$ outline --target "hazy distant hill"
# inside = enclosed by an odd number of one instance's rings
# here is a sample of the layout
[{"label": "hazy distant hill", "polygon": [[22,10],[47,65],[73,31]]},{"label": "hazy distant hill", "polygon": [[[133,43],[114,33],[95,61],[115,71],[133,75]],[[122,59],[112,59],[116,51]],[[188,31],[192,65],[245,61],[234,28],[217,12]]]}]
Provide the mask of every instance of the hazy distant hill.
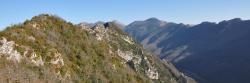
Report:
[{"label": "hazy distant hill", "polygon": [[151,18],[144,21],[136,21],[128,25],[124,30],[127,32],[141,43],[142,43],[144,47],[150,50],[156,54],[162,59],[166,59],[172,62],[180,69],[196,78],[199,82],[204,83],[249,83],[250,81],[249,77],[250,77],[250,41],[250,20],[242,20],[238,18],[217,23],[206,22],[196,25],[188,25],[172,23],[167,22],[159,20],[155,18]]}]

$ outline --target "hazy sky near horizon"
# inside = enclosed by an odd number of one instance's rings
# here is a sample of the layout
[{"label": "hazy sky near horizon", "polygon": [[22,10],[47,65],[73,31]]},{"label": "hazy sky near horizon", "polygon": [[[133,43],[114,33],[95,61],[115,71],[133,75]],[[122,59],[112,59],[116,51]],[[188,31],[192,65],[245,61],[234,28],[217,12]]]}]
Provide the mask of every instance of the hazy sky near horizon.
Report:
[{"label": "hazy sky near horizon", "polygon": [[209,21],[216,22],[224,20],[228,20],[234,18],[250,19],[250,0],[0,0],[0,29],[2,29],[9,25],[14,24],[21,23],[27,19],[29,19],[34,16],[42,13],[46,13],[58,15],[68,21],[70,21],[76,24],[77,23],[85,21],[85,22],[108,21],[117,20],[123,23],[128,24],[136,20],[144,20],[151,17],[155,17],[165,21],[172,22],[190,24],[197,24],[203,21]]}]

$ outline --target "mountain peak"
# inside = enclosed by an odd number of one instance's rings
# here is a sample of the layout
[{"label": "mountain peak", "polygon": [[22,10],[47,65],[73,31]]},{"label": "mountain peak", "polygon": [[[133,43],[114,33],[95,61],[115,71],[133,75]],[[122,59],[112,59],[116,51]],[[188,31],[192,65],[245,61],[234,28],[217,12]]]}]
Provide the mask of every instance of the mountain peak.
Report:
[{"label": "mountain peak", "polygon": [[233,18],[235,19],[225,20],[218,23],[220,24],[228,24],[241,22],[244,21],[240,18]]},{"label": "mountain peak", "polygon": [[96,24],[93,28],[92,26],[92,29],[102,29],[107,28],[103,25],[105,24],[101,24],[100,23]]},{"label": "mountain peak", "polygon": [[53,20],[51,19],[56,20],[65,20],[60,17],[56,15],[48,14],[39,14],[39,15],[32,17],[31,21],[32,20],[43,20],[41,21],[49,20]]},{"label": "mountain peak", "polygon": [[213,25],[217,23],[205,21],[199,24],[200,25]]},{"label": "mountain peak", "polygon": [[145,21],[152,22],[160,22],[160,20],[154,17],[152,17],[148,19]]},{"label": "mountain peak", "polygon": [[235,18],[228,21],[232,22],[241,22],[243,20],[240,18]]}]

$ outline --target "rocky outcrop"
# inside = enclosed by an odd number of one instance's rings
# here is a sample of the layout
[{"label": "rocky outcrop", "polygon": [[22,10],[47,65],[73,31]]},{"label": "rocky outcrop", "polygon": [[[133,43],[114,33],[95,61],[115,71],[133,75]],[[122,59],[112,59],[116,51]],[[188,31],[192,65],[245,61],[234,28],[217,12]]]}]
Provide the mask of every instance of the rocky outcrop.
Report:
[{"label": "rocky outcrop", "polygon": [[124,40],[130,44],[134,44],[133,39],[130,37],[126,36],[121,38],[123,38],[123,40]]},{"label": "rocky outcrop", "polygon": [[151,79],[159,79],[159,75],[157,69],[151,65],[152,64],[148,61],[147,57],[144,57],[145,61],[146,65],[147,63],[148,68],[146,72],[147,76]]},{"label": "rocky outcrop", "polygon": [[129,51],[125,52],[124,52],[119,49],[118,49],[117,53],[119,53],[117,54],[127,62],[132,60],[134,55],[133,54],[133,53]]},{"label": "rocky outcrop", "polygon": [[150,79],[159,79],[159,75],[157,71],[154,67],[151,67],[151,69],[150,67],[146,73],[147,75]]},{"label": "rocky outcrop", "polygon": [[[34,64],[34,65],[39,66],[43,66],[44,64],[45,63],[40,55],[39,56],[35,53],[33,49],[26,46],[24,46],[20,45],[20,46],[14,43],[14,41],[7,41],[7,39],[3,37],[1,41],[0,39],[1,46],[0,47],[0,54],[2,57],[6,57],[7,59],[12,61],[19,62],[23,59],[27,59],[24,61],[27,61]],[[49,63],[53,64],[54,65],[58,65],[63,66],[64,64],[63,58],[62,58],[60,53],[56,52],[52,55],[52,57]],[[19,47],[21,49],[26,50],[23,53],[23,55],[14,48],[15,47]]]},{"label": "rocky outcrop", "polygon": [[16,61],[16,62],[20,62],[20,61],[22,57],[20,53],[18,52],[16,52],[18,51],[14,49],[14,45],[15,47],[16,45],[14,41],[7,41],[7,39],[3,37],[1,41],[0,39],[0,53],[1,57],[5,57],[9,60]]},{"label": "rocky outcrop", "polygon": [[[156,68],[153,67],[147,59],[147,58],[146,56],[136,55],[134,54],[130,51],[125,51],[127,52],[121,51],[119,48],[117,52],[119,56],[125,60],[125,64],[126,63],[132,62],[134,64],[129,66],[133,66],[131,67],[135,68],[136,71],[140,71],[138,70],[143,67],[140,66],[143,64],[147,64],[144,66],[146,66],[144,70],[145,74],[151,79],[156,79],[160,78],[157,76],[159,76]],[[143,60],[144,62],[141,61]]]},{"label": "rocky outcrop", "polygon": [[53,54],[55,55],[53,55],[51,60],[50,61],[51,64],[55,65],[64,66],[64,62],[61,54],[57,52],[55,53]]},{"label": "rocky outcrop", "polygon": [[41,56],[37,56],[37,54],[33,52],[31,55],[31,57],[29,58],[31,61],[33,63],[37,66],[43,66],[44,65],[44,61],[43,61]]}]

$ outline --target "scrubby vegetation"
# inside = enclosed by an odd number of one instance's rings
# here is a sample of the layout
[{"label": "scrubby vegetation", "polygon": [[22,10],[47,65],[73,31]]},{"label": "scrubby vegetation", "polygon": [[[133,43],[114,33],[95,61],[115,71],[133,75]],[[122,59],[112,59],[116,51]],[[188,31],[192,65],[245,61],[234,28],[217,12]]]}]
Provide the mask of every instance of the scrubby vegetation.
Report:
[{"label": "scrubby vegetation", "polygon": [[[83,83],[138,83],[161,82],[168,83],[185,82],[185,78],[181,75],[173,72],[168,63],[164,63],[157,59],[152,56],[148,53],[142,49],[142,47],[131,39],[132,43],[128,42],[123,39],[127,37],[127,34],[123,32],[113,23],[108,23],[104,24],[105,28],[108,28],[108,31],[102,36],[102,40],[97,40],[96,35],[100,35],[98,32],[94,33],[77,25],[73,25],[72,23],[66,21],[59,17],[46,14],[42,14],[34,17],[30,20],[26,20],[23,24],[14,25],[7,28],[4,31],[0,32],[0,37],[5,37],[9,41],[14,41],[16,45],[15,48],[21,54],[26,55],[26,57],[31,57],[35,52],[36,57],[31,59],[38,60],[41,58],[44,63],[44,65],[37,66],[27,62],[28,59],[23,60],[19,63],[15,63],[7,60],[3,58],[0,58],[0,71],[0,81],[21,82],[53,82],[53,83],[57,82],[70,83],[68,82]],[[142,61],[138,64],[126,62],[123,58],[119,57],[117,51],[118,49],[124,52],[132,52],[133,60],[139,61],[135,59],[142,59]],[[150,79],[145,72],[152,66],[155,67],[159,74],[159,79]],[[4,73],[8,70],[9,74]],[[0,54],[2,56],[4,54]]]}]

